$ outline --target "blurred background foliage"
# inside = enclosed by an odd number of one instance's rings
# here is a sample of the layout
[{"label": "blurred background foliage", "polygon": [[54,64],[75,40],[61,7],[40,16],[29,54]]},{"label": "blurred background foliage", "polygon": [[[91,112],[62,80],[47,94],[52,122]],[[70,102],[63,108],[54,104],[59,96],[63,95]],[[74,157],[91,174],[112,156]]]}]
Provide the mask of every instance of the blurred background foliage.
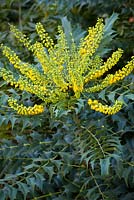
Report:
[{"label": "blurred background foliage", "polygon": [[[124,108],[118,113],[112,116],[107,116],[90,110],[83,98],[74,103],[71,110],[59,109],[55,106],[49,106],[42,115],[29,117],[19,116],[7,107],[7,99],[11,94],[27,103],[28,105],[35,101],[35,97],[25,92],[16,91],[12,89],[0,78],[0,85],[1,89],[0,94],[0,145],[0,159],[1,163],[0,168],[0,196],[1,200],[14,199],[21,200],[25,199],[68,200],[133,200],[134,194],[134,102],[134,75],[132,74],[119,83],[95,95],[103,101],[112,103],[117,97],[125,102]],[[75,0],[71,1],[67,0],[0,0],[0,42],[13,47],[21,58],[25,60],[32,60],[30,53],[19,46],[9,30],[9,24],[14,24],[21,30],[36,40],[35,27],[36,22],[42,22],[50,35],[54,38],[57,33],[57,26],[62,23],[62,19],[66,16],[71,23],[73,28],[73,33],[79,38],[85,34],[89,26],[95,25],[97,18],[101,16],[105,20],[114,13],[118,13],[118,18],[113,25],[115,38],[110,41],[109,48],[114,50],[120,47],[125,51],[123,58],[119,65],[126,63],[134,53],[134,0],[113,0],[109,1],[103,0]],[[7,61],[4,57],[0,57],[0,66],[9,65]],[[111,52],[107,52],[106,58]]]},{"label": "blurred background foliage", "polygon": [[112,0],[108,1],[104,0],[75,0],[71,1],[67,0],[24,0],[1,0],[0,9],[0,18],[1,28],[0,26],[1,35],[0,40],[4,40],[9,33],[8,28],[8,24],[12,23],[18,26],[22,30],[29,32],[33,32],[35,23],[40,21],[44,24],[47,30],[50,34],[54,36],[57,29],[57,25],[59,25],[62,17],[67,16],[72,25],[76,28],[77,26],[85,30],[90,26],[94,25],[98,17],[103,17],[104,19],[111,15],[114,12],[119,14],[119,17],[114,26],[116,30],[117,34],[116,40],[111,44],[113,48],[122,47],[126,52],[126,57],[133,55],[134,49],[132,41],[134,40],[134,34],[133,36],[134,26],[134,4],[133,0]]}]

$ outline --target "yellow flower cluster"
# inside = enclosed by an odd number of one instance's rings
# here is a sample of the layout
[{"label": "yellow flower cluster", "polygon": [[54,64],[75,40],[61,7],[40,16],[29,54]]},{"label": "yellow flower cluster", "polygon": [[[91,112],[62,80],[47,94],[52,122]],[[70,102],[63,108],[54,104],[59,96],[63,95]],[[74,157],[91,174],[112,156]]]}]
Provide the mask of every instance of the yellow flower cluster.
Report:
[{"label": "yellow flower cluster", "polygon": [[[88,70],[89,68],[89,74],[91,71],[95,71],[99,69],[103,64],[103,59],[98,55],[95,56],[91,59],[90,60]],[[86,80],[86,77],[89,75],[86,75],[85,78]]]},{"label": "yellow flower cluster", "polygon": [[112,106],[104,105],[101,103],[97,101],[99,100],[95,100],[89,99],[88,102],[88,104],[92,107],[90,108],[96,111],[98,111],[105,114],[112,115],[116,113],[122,108],[122,104],[124,104],[120,101],[116,101],[114,105]]},{"label": "yellow flower cluster", "polygon": [[[36,23],[36,30],[41,40],[41,42],[36,41],[33,45],[30,40],[26,35],[22,33],[12,25],[10,26],[11,30],[14,34],[18,41],[28,48],[38,60],[39,66],[32,64],[23,62],[9,47],[1,45],[1,48],[4,56],[6,56],[11,64],[17,69],[15,73],[5,68],[0,68],[0,74],[4,80],[18,88],[34,94],[45,103],[54,103],[67,100],[73,96],[77,99],[80,98],[81,94],[85,92],[87,93],[97,92],[114,83],[124,78],[131,73],[134,68],[134,56],[132,59],[127,65],[120,70],[116,71],[115,74],[108,74],[103,80],[102,76],[110,69],[116,65],[122,55],[123,50],[119,49],[112,54],[104,63],[102,59],[96,52],[99,46],[104,33],[104,26],[102,19],[98,19],[95,27],[90,27],[87,35],[83,40],[82,38],[78,47],[77,46],[73,38],[72,34],[70,33],[68,41],[66,36],[62,28],[58,26],[58,30],[59,36],[57,37],[57,41],[56,45],[43,27],[41,23]],[[117,100],[113,106],[103,105],[96,100],[89,99],[88,102],[92,109],[96,110],[109,115],[114,114],[121,109],[122,103]],[[28,108],[22,105],[18,105],[16,100],[9,99],[9,105],[19,113],[17,114],[29,114],[31,115],[41,113],[44,109],[42,105],[37,105]],[[96,79],[97,81],[98,85],[92,85]],[[18,69],[21,74],[18,76]]]},{"label": "yellow flower cluster", "polygon": [[33,82],[30,82],[30,81],[27,77],[20,75],[19,76],[17,79],[13,72],[4,68],[3,67],[0,71],[0,73],[5,81],[11,85],[11,86],[15,86],[16,89],[17,87],[21,90],[23,91],[24,90],[31,93],[36,95],[41,99],[44,101],[45,100],[44,95],[46,91],[45,92],[43,86],[42,88],[41,86],[39,90],[39,85],[35,85],[31,83]]},{"label": "yellow flower cluster", "polygon": [[87,92],[97,92],[103,89],[108,86],[113,84],[123,79],[131,73],[134,69],[134,55],[131,59],[133,60],[129,61],[127,65],[120,70],[116,71],[115,74],[108,74],[100,84],[96,85],[85,90]]},{"label": "yellow flower cluster", "polygon": [[19,42],[23,43],[25,47],[27,47],[30,51],[31,47],[31,42],[29,38],[15,27],[16,26],[10,25],[10,29],[13,34],[14,32],[15,37],[17,38]]},{"label": "yellow flower cluster", "polygon": [[35,42],[35,44],[31,44],[31,42],[29,38],[15,27],[16,26],[11,25],[10,28],[11,32],[15,34],[14,35],[20,43],[21,43],[26,47],[27,47],[28,50],[32,51],[39,61],[40,62],[45,73],[47,73],[49,68],[48,65],[51,66],[47,63],[49,63],[48,57],[45,51],[44,50],[43,44],[39,42]]},{"label": "yellow flower cluster", "polygon": [[54,45],[54,48],[50,48],[52,49],[49,51],[50,64],[52,68],[51,69],[51,74],[53,81],[56,85],[57,87],[61,88],[62,91],[66,91],[68,88],[67,77],[64,70],[64,65],[69,57],[67,47],[67,43],[65,37],[65,35],[62,28],[60,27],[58,27],[59,38],[58,36],[57,40],[57,44]]},{"label": "yellow flower cluster", "polygon": [[17,102],[17,100],[12,98],[9,98],[8,103],[10,107],[16,111],[18,111],[16,112],[20,115],[35,115],[40,114],[44,112],[44,107],[43,105],[39,105],[35,104],[32,108],[31,106],[27,107],[22,104],[19,105]]},{"label": "yellow flower cluster", "polygon": [[95,27],[89,27],[88,34],[81,43],[79,51],[79,54],[82,56],[88,55],[90,57],[94,54],[96,50],[99,46],[99,44],[102,38],[104,29],[104,24],[102,23],[102,19],[98,19],[97,23],[96,23]]},{"label": "yellow flower cluster", "polygon": [[[87,77],[85,78],[84,76],[84,79],[87,79],[89,72],[90,74],[91,69],[93,69],[93,65],[96,66],[95,62],[97,61],[96,56],[94,56],[95,51],[96,51],[99,46],[100,43],[103,36],[104,30],[104,25],[102,21],[102,19],[98,19],[97,23],[96,23],[95,27],[89,27],[88,34],[84,39],[82,37],[80,44],[78,48],[78,50],[77,54],[79,58],[77,60],[77,65],[79,66],[81,74],[86,74]],[[97,67],[98,68],[99,64]],[[95,71],[95,68],[94,69]]]},{"label": "yellow flower cluster", "polygon": [[14,65],[15,68],[20,70],[21,74],[22,74],[29,78],[33,83],[38,85],[44,87],[44,91],[45,89],[45,83],[46,85],[44,77],[39,71],[40,70],[38,70],[28,63],[25,63],[21,61],[14,51],[12,51],[9,47],[5,46],[3,48],[3,55],[4,55],[8,58],[10,63]]},{"label": "yellow flower cluster", "polygon": [[134,67],[134,56],[130,59],[133,59],[129,62],[128,63],[128,64],[120,70],[116,71],[117,72],[113,75],[109,75],[109,77],[105,78],[104,81],[108,82],[110,85],[117,82],[118,81],[123,79],[127,76],[133,71]]},{"label": "yellow flower cluster", "polygon": [[51,49],[54,44],[53,39],[52,41],[52,37],[51,39],[50,37],[46,31],[41,23],[40,22],[36,24],[36,30],[41,40],[45,47],[49,49],[50,48]]},{"label": "yellow flower cluster", "polygon": [[[71,78],[72,87],[75,94],[76,99],[77,98],[80,98],[80,94],[83,90],[83,80],[79,74],[72,73]],[[71,72],[70,73],[71,75]]]},{"label": "yellow flower cluster", "polygon": [[114,52],[110,58],[108,58],[108,59],[102,66],[101,65],[99,69],[91,70],[85,78],[85,83],[86,83],[92,80],[93,79],[99,78],[100,77],[106,72],[114,66],[115,66],[115,63],[116,65],[122,55],[123,51],[122,49],[118,49],[118,50]]},{"label": "yellow flower cluster", "polygon": [[46,75],[51,71],[51,67],[50,63],[49,58],[44,50],[44,49],[43,45],[39,42],[34,42],[36,43],[32,45],[32,50],[34,54],[35,57],[37,58],[41,65],[45,75]]}]

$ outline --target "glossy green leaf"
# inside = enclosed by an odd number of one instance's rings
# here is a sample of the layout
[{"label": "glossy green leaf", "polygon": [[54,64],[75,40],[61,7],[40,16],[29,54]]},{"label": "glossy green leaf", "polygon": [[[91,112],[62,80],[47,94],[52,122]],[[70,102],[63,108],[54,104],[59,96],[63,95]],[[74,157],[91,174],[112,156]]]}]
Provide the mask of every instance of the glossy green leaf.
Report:
[{"label": "glossy green leaf", "polygon": [[108,158],[100,159],[101,175],[104,176],[109,175],[110,163],[110,157],[106,157]]}]

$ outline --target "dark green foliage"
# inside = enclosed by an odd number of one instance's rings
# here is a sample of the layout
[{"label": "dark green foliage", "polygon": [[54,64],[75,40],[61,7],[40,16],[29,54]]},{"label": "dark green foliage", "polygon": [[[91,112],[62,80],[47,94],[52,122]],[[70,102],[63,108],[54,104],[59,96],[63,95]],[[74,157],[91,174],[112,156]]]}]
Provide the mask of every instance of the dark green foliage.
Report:
[{"label": "dark green foliage", "polygon": [[[23,199],[27,198],[34,199],[41,197],[47,199],[95,199],[118,199],[125,200],[126,196],[129,195],[131,200],[133,196],[133,175],[133,140],[124,138],[127,137],[124,135],[120,144],[121,134],[118,132],[114,132],[114,129],[109,122],[113,117],[106,117],[103,115],[89,110],[85,107],[79,108],[79,114],[75,111],[67,113],[64,112],[60,113],[60,117],[49,118],[47,129],[41,134],[40,132],[41,128],[38,126],[38,131],[32,130],[30,135],[16,136],[13,141],[5,140],[2,141],[0,150],[1,154],[1,167],[0,165],[1,177],[0,181],[1,189],[1,193],[5,195],[5,199],[9,195],[11,199]],[[59,110],[55,109],[53,115],[59,112]],[[42,119],[42,127],[46,120]]]},{"label": "dark green foliage", "polygon": [[133,33],[134,29],[134,4],[133,0],[116,0],[112,1],[100,0],[75,0],[71,1],[67,0],[55,0],[57,1],[49,0],[41,0],[43,1],[38,0],[28,1],[26,0],[22,1],[8,0],[4,1],[2,0],[0,6],[0,15],[1,31],[1,36],[0,40],[4,41],[5,37],[8,33],[7,29],[8,23],[13,23],[19,25],[19,29],[23,29],[27,32],[33,32],[34,24],[40,21],[45,25],[47,30],[50,34],[54,36],[57,29],[57,25],[59,24],[62,17],[67,16],[68,18],[75,27],[79,26],[86,30],[90,26],[94,25],[98,17],[106,18],[114,12],[118,13],[119,17],[115,25],[118,36],[113,44],[112,42],[113,47],[121,47],[127,51],[127,56],[132,55],[133,51],[133,46],[132,42],[134,39]]},{"label": "dark green foliage", "polygon": [[[123,85],[125,90],[127,86],[127,94],[124,94],[123,97],[128,107],[124,108],[121,112],[113,116],[106,116],[100,113],[93,112],[86,106],[85,101],[81,99],[77,102],[74,102],[72,110],[58,109],[59,105],[55,105],[45,112],[43,116],[39,116],[41,120],[41,126],[34,126],[35,121],[38,121],[38,117],[29,119],[32,126],[27,127],[27,125],[22,133],[27,135],[17,136],[12,140],[3,140],[1,143],[1,180],[1,195],[5,199],[9,194],[11,199],[21,199],[41,199],[77,199],[110,199],[124,200],[128,198],[131,200],[133,197],[133,188],[134,182],[133,177],[134,173],[133,164],[133,151],[134,147],[133,132],[133,117],[132,103],[133,95],[129,91],[130,89],[127,85],[130,80],[125,80]],[[118,91],[113,95],[110,96],[110,91],[105,91],[105,96],[98,94],[101,98],[107,99],[112,97],[114,102],[114,96],[117,96],[119,92],[124,92],[122,87],[122,91]],[[127,114],[131,111],[131,115]],[[25,121],[29,120],[25,117]],[[131,85],[131,92],[132,90],[132,83]],[[19,128],[20,124],[16,126]],[[31,128],[30,132],[27,131]]]},{"label": "dark green foliage", "polygon": [[[95,94],[94,98],[98,97],[105,103],[113,103],[115,99],[120,99],[124,101],[124,108],[118,114],[111,116],[107,116],[90,110],[86,104],[83,97],[77,101],[68,102],[68,106],[63,103],[62,108],[59,104],[51,106],[45,110],[44,114],[31,117],[22,117],[11,111],[7,105],[7,98],[11,95],[22,101],[27,105],[32,105],[35,101],[36,97],[28,94],[25,92],[21,93],[12,89],[4,82],[0,79],[0,86],[2,89],[0,92],[0,194],[0,200],[22,200],[26,199],[35,200],[39,199],[54,200],[133,200],[134,196],[134,102],[134,75],[132,74],[123,81],[106,89],[99,93]],[[116,40],[112,40],[115,34],[111,26],[105,33],[105,38],[99,51],[104,54],[109,52],[109,49],[114,49],[118,46],[124,48],[126,57],[122,62],[126,62],[133,52],[133,46],[134,34],[133,36],[134,25],[133,21],[134,5],[133,0],[117,0],[113,1],[95,0],[82,0],[66,1],[58,0],[54,1],[40,0],[33,1],[27,0],[22,1],[8,0],[1,0],[0,5],[0,42],[9,43],[13,46],[18,46],[8,29],[8,23],[15,24],[26,33],[32,33],[32,40],[36,39],[36,35],[33,33],[34,29],[35,23],[40,21],[45,25],[47,30],[54,39],[55,37],[58,24],[62,24],[65,29],[68,22],[67,17],[73,26],[73,33],[77,42],[84,33],[87,27],[94,25],[98,16],[106,19],[115,12],[118,13],[118,18],[114,24],[114,28],[117,32]],[[32,59],[30,55],[27,51],[20,56],[26,60]],[[7,66],[7,61],[2,56],[0,66]],[[117,15],[113,15],[111,22],[115,21]],[[104,46],[110,42],[108,49]]]}]

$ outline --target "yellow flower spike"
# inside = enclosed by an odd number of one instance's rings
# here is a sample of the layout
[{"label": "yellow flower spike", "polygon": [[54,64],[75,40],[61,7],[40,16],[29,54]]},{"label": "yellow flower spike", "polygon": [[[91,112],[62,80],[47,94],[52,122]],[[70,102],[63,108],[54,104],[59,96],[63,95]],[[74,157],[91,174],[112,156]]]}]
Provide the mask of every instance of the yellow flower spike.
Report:
[{"label": "yellow flower spike", "polygon": [[104,30],[102,29],[104,29],[104,25],[102,21],[102,19],[98,19],[97,23],[96,23],[95,27],[89,27],[88,34],[81,43],[79,51],[79,55],[83,57],[83,56],[88,55],[90,57],[94,54],[97,48],[98,48],[103,35]]},{"label": "yellow flower spike", "polygon": [[15,27],[16,26],[10,25],[10,29],[11,31],[17,39],[19,42],[24,43],[22,44],[30,50],[31,50],[31,42],[29,38]]},{"label": "yellow flower spike", "polygon": [[40,114],[44,112],[44,107],[43,105],[39,105],[35,104],[32,108],[31,106],[27,107],[22,104],[19,105],[17,102],[17,100],[12,98],[9,98],[8,103],[9,106],[13,109],[17,111],[17,114],[22,115],[35,115]]},{"label": "yellow flower spike", "polygon": [[[79,62],[79,66],[81,66],[81,72],[84,73],[86,72],[86,76],[87,74],[87,66],[89,66],[91,62],[90,71],[91,69],[94,64],[92,65],[91,61],[93,60],[91,59],[93,55],[99,46],[100,43],[104,32],[104,26],[103,21],[102,19],[98,19],[97,23],[96,23],[95,27],[90,27],[88,31],[88,35],[83,39],[82,38],[80,44],[78,48]],[[101,64],[97,65],[100,66],[100,65]],[[87,79],[86,81],[88,81]]]},{"label": "yellow flower spike", "polygon": [[68,88],[67,77],[64,72],[64,65],[67,61],[68,58],[69,60],[70,55],[68,55],[67,44],[65,37],[65,35],[61,27],[58,27],[58,31],[59,35],[57,43],[54,47],[54,48],[49,51],[49,60],[51,67],[50,73],[52,78],[52,80],[56,85],[58,87],[62,89],[62,91],[67,90]]},{"label": "yellow flower spike", "polygon": [[34,42],[36,43],[32,45],[32,50],[34,53],[34,54],[40,63],[43,69],[45,75],[49,73],[50,72],[52,68],[50,63],[49,58],[44,49],[43,45],[39,42]]},{"label": "yellow flower spike", "polygon": [[134,69],[134,57],[132,57],[132,60],[128,62],[128,64],[120,70],[116,71],[115,74],[110,74],[106,76],[107,77],[103,79],[101,83],[92,87],[85,89],[86,92],[96,92],[100,91],[105,88],[123,79],[131,73]]},{"label": "yellow flower spike", "polygon": [[106,72],[114,66],[115,66],[115,63],[116,65],[122,55],[123,51],[122,49],[118,49],[118,50],[114,52],[110,58],[108,58],[106,62],[101,66],[100,67],[99,69],[94,70],[94,69],[89,72],[87,76],[86,74],[85,80],[85,84],[86,83],[92,80],[100,77]]},{"label": "yellow flower spike", "polygon": [[0,68],[0,73],[3,78],[6,82],[11,84],[12,85],[17,85],[17,82],[13,73],[13,72],[4,68],[2,68],[1,70]]},{"label": "yellow flower spike", "polygon": [[45,46],[46,48],[50,48],[51,49],[53,47],[54,43],[53,41],[48,34],[41,23],[40,22],[36,24],[36,30],[42,42]]},{"label": "yellow flower spike", "polygon": [[92,107],[90,108],[96,111],[98,111],[105,114],[112,115],[116,113],[121,110],[123,103],[120,101],[115,101],[115,104],[112,106],[104,105],[98,102],[98,100],[94,100],[90,99],[88,100],[88,104]]},{"label": "yellow flower spike", "polygon": [[11,25],[10,28],[11,32],[14,33],[15,36],[19,42],[23,43],[24,46],[28,48],[28,50],[32,51],[33,53],[34,51],[34,54],[38,59],[41,64],[43,69],[45,73],[48,71],[48,61],[47,54],[45,53],[43,45],[41,43],[37,42],[36,43],[32,45],[30,39],[26,37],[26,35],[24,34],[15,27],[16,26]]},{"label": "yellow flower spike", "polygon": [[3,55],[4,55],[8,58],[10,63],[13,64],[16,69],[19,69],[22,74],[29,78],[34,82],[32,83],[39,84],[41,87],[42,85],[45,86],[45,81],[44,77],[37,69],[32,67],[33,66],[28,63],[25,63],[21,61],[14,51],[12,51],[9,47],[5,46],[3,48]]},{"label": "yellow flower spike", "polygon": [[67,90],[68,86],[68,83],[66,81],[66,77],[64,73],[64,66],[62,64],[63,60],[58,57],[60,56],[54,55],[51,54],[50,62],[51,64],[51,69],[50,74],[51,72],[51,77],[52,81],[56,84],[56,86],[62,89],[63,90]]},{"label": "yellow flower spike", "polygon": [[[81,93],[83,90],[84,83],[83,78],[80,73],[76,72],[78,71],[73,71],[73,68],[70,67],[69,72],[69,78],[70,86],[68,87],[72,88],[75,94],[76,98],[79,98]],[[72,65],[73,67],[73,62]]]},{"label": "yellow flower spike", "polygon": [[132,56],[132,60],[128,62],[128,64],[120,70],[116,71],[114,75],[110,75],[104,79],[103,83],[107,82],[108,85],[109,83],[109,85],[117,82],[118,81],[123,79],[131,73],[134,69],[134,59]]},{"label": "yellow flower spike", "polygon": [[4,68],[2,68],[1,70],[0,68],[0,73],[4,80],[11,85],[13,85],[23,91],[24,90],[33,94],[36,94],[40,99],[44,100],[44,95],[45,95],[47,91],[46,92],[46,88],[42,87],[41,86],[39,90],[39,85],[37,85],[39,84],[35,85],[31,82],[25,77],[21,75],[20,74],[18,79],[15,78],[15,76],[12,71],[8,70]]},{"label": "yellow flower spike", "polygon": [[18,66],[21,61],[17,55],[16,55],[14,51],[12,51],[9,47],[5,46],[4,47],[3,45],[2,50],[3,55],[4,55],[9,59],[10,63],[17,66],[17,64]]}]

